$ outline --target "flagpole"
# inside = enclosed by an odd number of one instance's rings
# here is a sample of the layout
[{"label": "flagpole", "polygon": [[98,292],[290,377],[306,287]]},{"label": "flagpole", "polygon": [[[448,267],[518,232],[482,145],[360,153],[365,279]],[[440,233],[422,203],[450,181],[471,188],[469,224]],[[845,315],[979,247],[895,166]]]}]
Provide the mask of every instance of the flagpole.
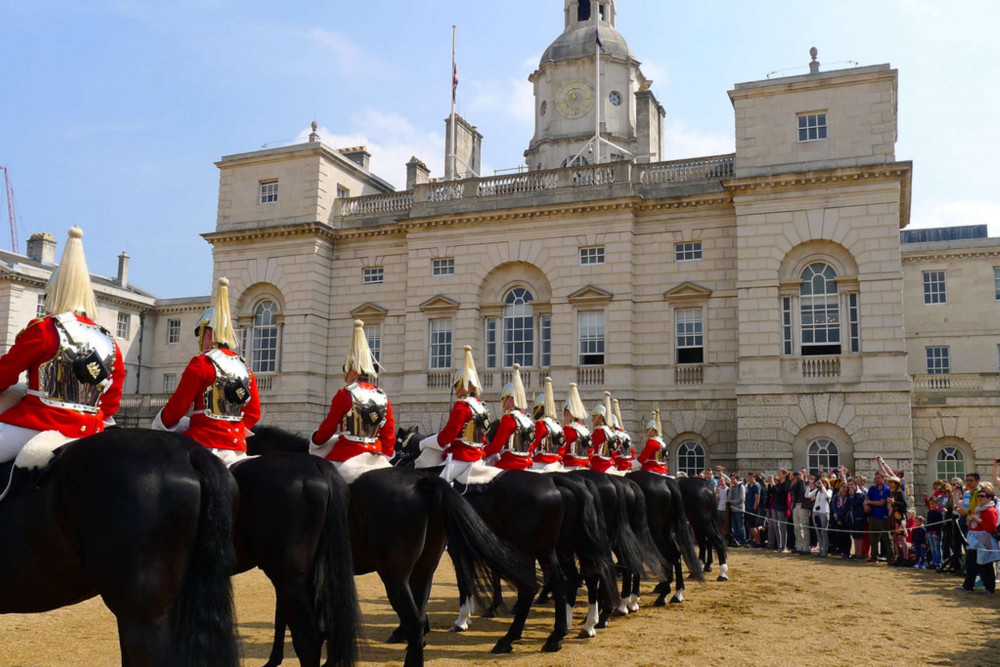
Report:
[{"label": "flagpole", "polygon": [[596,110],[596,116],[594,146],[594,164],[600,164],[601,148],[601,142],[600,131],[602,100],[601,96],[600,75],[600,55],[601,47],[599,35],[600,12],[598,11],[595,16],[596,27],[595,52],[596,71],[595,75],[596,101],[595,99]]},{"label": "flagpole", "polygon": [[456,26],[453,25],[452,63],[451,78],[451,88],[452,92],[451,99],[450,132],[450,141],[451,151],[449,157],[449,161],[451,168],[451,176],[452,180],[457,179],[457,163],[456,159],[457,155],[456,142],[456,105],[457,87],[456,82],[457,74],[456,51]]}]

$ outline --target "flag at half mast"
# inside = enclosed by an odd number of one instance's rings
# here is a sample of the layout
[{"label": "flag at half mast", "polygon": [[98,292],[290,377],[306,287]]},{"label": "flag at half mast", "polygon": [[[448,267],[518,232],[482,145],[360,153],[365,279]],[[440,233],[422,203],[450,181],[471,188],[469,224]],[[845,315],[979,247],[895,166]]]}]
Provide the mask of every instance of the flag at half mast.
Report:
[{"label": "flag at half mast", "polygon": [[604,53],[605,49],[600,37],[600,32],[598,27],[596,30],[596,43],[602,53]]}]

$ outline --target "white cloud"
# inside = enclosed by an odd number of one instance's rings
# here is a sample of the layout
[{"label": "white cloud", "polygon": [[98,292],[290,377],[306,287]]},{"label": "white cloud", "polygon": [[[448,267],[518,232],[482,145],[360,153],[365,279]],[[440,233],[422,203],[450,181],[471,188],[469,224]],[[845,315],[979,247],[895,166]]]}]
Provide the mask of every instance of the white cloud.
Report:
[{"label": "white cloud", "polygon": [[330,53],[333,57],[331,61],[339,73],[347,74],[356,72],[363,67],[366,71],[371,72],[371,58],[365,55],[358,46],[342,34],[321,28],[312,27],[302,32],[302,36],[309,40],[312,44]]},{"label": "white cloud", "polygon": [[1000,202],[980,200],[963,200],[949,201],[932,199],[915,202],[912,207],[909,229],[918,228],[939,227],[984,224],[989,225],[990,236],[1000,236]]},{"label": "white cloud", "polygon": [[[344,133],[336,133],[325,127],[320,127],[318,131],[324,143],[335,148],[340,148],[365,145],[372,156],[370,165],[372,173],[386,180],[400,190],[406,187],[406,165],[412,157],[417,157],[430,168],[432,177],[443,177],[445,137],[442,132],[429,132],[418,129],[408,119],[397,113],[386,113],[368,109],[352,116]],[[305,142],[311,130],[307,128],[299,133],[296,142]]]},{"label": "white cloud", "polygon": [[467,106],[470,122],[476,123],[475,116],[487,116],[499,114],[530,127],[534,122],[534,85],[525,79],[508,78],[503,80],[491,80],[470,83],[471,99]]},{"label": "white cloud", "polygon": [[690,158],[730,153],[734,152],[734,137],[706,133],[686,128],[683,122],[678,121],[669,125],[665,130],[664,148],[666,160]]}]

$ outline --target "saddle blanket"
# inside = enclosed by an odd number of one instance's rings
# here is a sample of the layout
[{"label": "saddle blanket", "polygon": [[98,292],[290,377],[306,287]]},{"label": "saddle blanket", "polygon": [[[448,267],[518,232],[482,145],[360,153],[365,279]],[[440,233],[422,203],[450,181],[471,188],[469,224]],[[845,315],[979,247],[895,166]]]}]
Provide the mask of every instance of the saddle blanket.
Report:
[{"label": "saddle blanket", "polygon": [[489,483],[504,471],[488,465],[482,460],[473,462],[455,461],[449,457],[445,457],[445,453],[437,441],[437,434],[424,438],[420,443],[421,455],[415,460],[414,468],[431,468],[441,466],[444,461],[444,469],[440,477],[450,482],[456,482],[465,486]]},{"label": "saddle blanket", "polygon": [[362,475],[370,471],[392,467],[387,458],[380,454],[367,452],[355,456],[343,462],[332,462],[334,466],[338,471],[342,478],[350,485]]},{"label": "saddle blanket", "polygon": [[545,473],[562,472],[566,472],[566,470],[561,462],[558,461],[546,464],[535,462],[529,470],[533,472]]}]

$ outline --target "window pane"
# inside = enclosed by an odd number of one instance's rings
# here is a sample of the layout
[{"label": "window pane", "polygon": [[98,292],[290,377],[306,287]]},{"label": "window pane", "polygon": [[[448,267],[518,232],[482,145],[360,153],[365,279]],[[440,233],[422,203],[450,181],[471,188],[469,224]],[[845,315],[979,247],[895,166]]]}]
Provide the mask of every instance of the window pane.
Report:
[{"label": "window pane", "polygon": [[950,480],[954,477],[965,478],[965,458],[962,451],[954,447],[945,447],[940,450],[936,456],[936,477],[940,479]]},{"label": "window pane", "polygon": [[254,317],[251,332],[250,354],[251,370],[256,373],[274,373],[277,369],[277,351],[278,345],[277,306],[275,302],[267,300],[260,303],[254,308]]},{"label": "window pane", "polygon": [[534,321],[532,305],[533,295],[524,288],[515,288],[506,294],[503,315],[503,364],[504,368],[510,368],[516,363],[526,367],[532,366],[534,359]]},{"label": "window pane", "polygon": [[604,312],[581,312],[578,319],[579,323],[579,364],[584,365],[602,365],[604,361],[605,345]]},{"label": "window pane", "polygon": [[839,450],[836,444],[827,439],[818,439],[809,444],[807,451],[807,466],[811,474],[815,475],[821,470],[828,471],[840,466]]},{"label": "window pane", "polygon": [[451,320],[430,320],[430,369],[447,369],[451,367],[452,351],[452,337]]},{"label": "window pane", "polygon": [[686,441],[679,446],[677,452],[677,468],[679,472],[683,472],[689,476],[695,476],[701,473],[706,467],[705,453],[703,448],[699,443],[692,441]]}]

